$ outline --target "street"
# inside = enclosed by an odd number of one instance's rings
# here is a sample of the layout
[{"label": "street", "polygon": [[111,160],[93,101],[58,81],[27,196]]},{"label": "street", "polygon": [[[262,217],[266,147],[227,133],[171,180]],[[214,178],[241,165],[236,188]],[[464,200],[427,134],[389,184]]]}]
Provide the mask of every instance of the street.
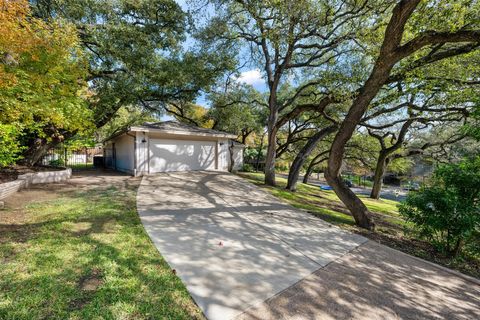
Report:
[{"label": "street", "polygon": [[[399,187],[391,186],[383,186],[380,197],[384,199],[392,200],[397,201],[404,201],[408,192]],[[355,194],[360,195],[370,195],[371,191],[371,187],[352,187],[351,189]],[[313,174],[309,180],[308,184],[312,185],[321,186],[325,186],[329,184],[323,179],[316,179]],[[289,175],[283,174],[277,174],[281,177],[287,179]],[[303,174],[299,178],[299,182],[303,182]]]}]

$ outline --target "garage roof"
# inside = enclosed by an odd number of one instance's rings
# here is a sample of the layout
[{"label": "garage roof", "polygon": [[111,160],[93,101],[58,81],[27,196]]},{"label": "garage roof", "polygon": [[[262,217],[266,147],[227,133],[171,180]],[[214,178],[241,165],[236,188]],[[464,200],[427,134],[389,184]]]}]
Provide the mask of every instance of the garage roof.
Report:
[{"label": "garage roof", "polygon": [[210,136],[217,137],[234,139],[238,137],[233,134],[221,131],[211,129],[203,128],[173,121],[163,121],[165,122],[150,123],[148,122],[138,126],[134,126],[130,127],[128,131],[153,132],[181,135],[206,136]]}]

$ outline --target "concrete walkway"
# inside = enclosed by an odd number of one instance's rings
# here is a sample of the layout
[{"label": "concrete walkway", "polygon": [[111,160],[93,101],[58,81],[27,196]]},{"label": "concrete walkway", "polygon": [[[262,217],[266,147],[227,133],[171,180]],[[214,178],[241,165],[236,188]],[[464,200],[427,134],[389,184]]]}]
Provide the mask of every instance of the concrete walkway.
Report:
[{"label": "concrete walkway", "polygon": [[343,231],[321,220],[287,205],[239,177],[227,173],[211,172],[181,172],[152,175],[143,178],[137,197],[137,208],[144,226],[158,249],[185,284],[194,299],[209,319],[310,319],[463,318],[467,319],[480,318],[480,286],[431,265],[374,243],[360,236]]}]

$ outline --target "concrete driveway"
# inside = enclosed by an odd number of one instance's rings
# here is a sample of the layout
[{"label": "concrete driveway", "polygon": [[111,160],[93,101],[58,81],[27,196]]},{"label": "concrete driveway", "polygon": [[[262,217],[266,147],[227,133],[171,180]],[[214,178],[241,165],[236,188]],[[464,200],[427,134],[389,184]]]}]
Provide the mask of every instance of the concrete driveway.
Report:
[{"label": "concrete driveway", "polygon": [[467,319],[480,318],[480,286],[472,280],[457,276],[445,270],[377,244],[357,235],[346,232],[306,213],[281,203],[275,198],[239,177],[230,174],[217,172],[178,172],[145,176],[138,191],[137,200],[138,211],[145,228],[160,252],[186,285],[193,298],[209,319],[310,319],[463,318]]}]

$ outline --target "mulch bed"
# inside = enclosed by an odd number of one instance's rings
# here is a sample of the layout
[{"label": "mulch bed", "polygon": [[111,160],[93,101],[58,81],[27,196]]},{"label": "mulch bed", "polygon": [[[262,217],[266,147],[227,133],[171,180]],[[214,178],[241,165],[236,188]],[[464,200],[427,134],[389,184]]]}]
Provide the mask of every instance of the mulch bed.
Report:
[{"label": "mulch bed", "polygon": [[35,172],[48,171],[58,171],[66,169],[62,167],[42,166],[22,166],[18,165],[16,166],[7,167],[3,168],[0,168],[0,183],[4,183],[16,180],[18,176],[23,174]]},{"label": "mulch bed", "polygon": [[[405,236],[402,233],[391,230],[392,234],[385,233],[385,230],[372,232],[367,230],[356,227],[347,228],[347,229],[382,244],[400,251],[438,264],[451,269],[454,269],[470,276],[480,279],[480,260],[467,254],[456,259],[453,259],[440,252],[430,243],[426,241]],[[377,225],[382,225],[382,222],[377,218]]]},{"label": "mulch bed", "polygon": [[[342,227],[379,243],[406,253],[438,264],[461,272],[476,278],[480,279],[480,260],[470,254],[466,254],[456,259],[454,259],[438,251],[432,244],[427,241],[408,236],[404,227],[400,225],[390,222],[385,218],[391,218],[395,219],[395,217],[389,217],[382,213],[371,212],[374,218],[377,228],[375,232],[370,231],[354,226],[339,225]],[[327,208],[339,212],[350,215],[349,211],[341,204],[336,203],[318,202],[319,203],[303,200],[302,202]],[[310,212],[317,216],[322,216],[317,213]],[[313,194],[308,194],[312,196],[318,196]]]}]

